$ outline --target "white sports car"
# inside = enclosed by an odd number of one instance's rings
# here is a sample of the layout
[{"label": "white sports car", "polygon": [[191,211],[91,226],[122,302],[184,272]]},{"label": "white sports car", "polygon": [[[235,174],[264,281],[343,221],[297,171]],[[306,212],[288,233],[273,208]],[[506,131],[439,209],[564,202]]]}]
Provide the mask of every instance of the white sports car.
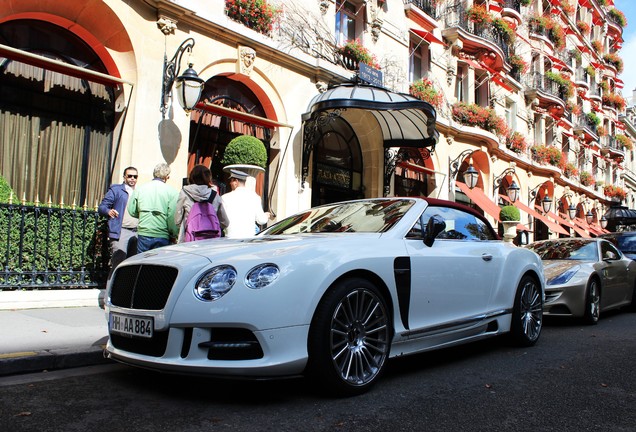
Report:
[{"label": "white sports car", "polygon": [[541,260],[533,251],[500,241],[487,221],[474,210],[457,203],[426,198],[382,198],[345,202],[313,208],[280,221],[254,238],[205,240],[160,248],[129,258],[117,268],[109,285],[106,307],[109,317],[108,357],[127,364],[164,371],[231,377],[272,378],[307,374],[336,394],[349,395],[365,392],[384,371],[387,359],[509,333],[517,344],[531,346],[538,340],[542,327],[544,280]]}]

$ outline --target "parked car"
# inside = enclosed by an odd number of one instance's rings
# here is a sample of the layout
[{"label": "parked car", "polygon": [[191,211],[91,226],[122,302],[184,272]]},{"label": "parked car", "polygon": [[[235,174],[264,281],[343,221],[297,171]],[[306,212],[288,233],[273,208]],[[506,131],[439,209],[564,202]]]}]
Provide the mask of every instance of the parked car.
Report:
[{"label": "parked car", "polygon": [[614,232],[605,234],[598,236],[613,243],[625,256],[633,260],[636,259],[636,232],[632,231],[626,232]]},{"label": "parked car", "polygon": [[626,306],[636,309],[636,262],[627,258],[609,241],[599,238],[590,239],[578,238],[563,238],[551,240],[538,241],[526,246],[542,258],[545,273],[546,287],[546,296],[543,314],[548,315],[582,317],[588,324],[596,324],[602,312]]},{"label": "parked car", "polygon": [[106,306],[109,317],[108,357],[128,364],[165,371],[228,377],[272,378],[305,374],[340,396],[363,393],[380,377],[389,358],[465,343],[506,333],[520,346],[535,345],[541,332],[544,279],[540,259],[534,252],[500,241],[487,221],[473,209],[451,202],[425,198],[384,198],[345,202],[313,208],[280,221],[253,238],[205,240],[160,248],[129,258],[117,268],[109,284]]}]

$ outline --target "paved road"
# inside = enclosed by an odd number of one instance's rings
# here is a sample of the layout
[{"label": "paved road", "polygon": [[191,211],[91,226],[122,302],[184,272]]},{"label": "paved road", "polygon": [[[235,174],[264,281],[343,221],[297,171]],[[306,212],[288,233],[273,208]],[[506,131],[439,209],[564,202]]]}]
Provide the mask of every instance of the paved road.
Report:
[{"label": "paved road", "polygon": [[529,349],[511,348],[501,339],[391,361],[389,372],[371,392],[355,398],[331,399],[320,396],[301,379],[271,382],[229,382],[207,379],[156,374],[115,364],[43,374],[0,378],[0,431],[13,431],[333,431],[636,431],[636,314],[620,313],[606,317],[596,326],[589,327],[570,322],[551,322],[545,328],[538,345]]}]

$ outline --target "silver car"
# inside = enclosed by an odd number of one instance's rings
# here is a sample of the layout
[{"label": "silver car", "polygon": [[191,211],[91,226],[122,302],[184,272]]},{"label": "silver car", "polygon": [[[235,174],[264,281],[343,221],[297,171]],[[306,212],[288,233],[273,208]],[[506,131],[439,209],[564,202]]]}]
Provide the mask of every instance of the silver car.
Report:
[{"label": "silver car", "polygon": [[636,262],[629,259],[611,243],[606,240],[598,238],[564,238],[551,240],[537,241],[527,246],[542,258],[546,283],[546,297],[544,305],[544,315],[582,317],[586,323],[597,324],[601,312],[628,306],[636,311]]}]

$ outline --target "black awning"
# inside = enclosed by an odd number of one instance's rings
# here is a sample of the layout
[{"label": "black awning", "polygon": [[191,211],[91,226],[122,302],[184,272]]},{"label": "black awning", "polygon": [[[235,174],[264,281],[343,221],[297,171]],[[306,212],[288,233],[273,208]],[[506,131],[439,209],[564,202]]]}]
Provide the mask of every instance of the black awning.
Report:
[{"label": "black awning", "polygon": [[604,215],[608,222],[606,229],[610,231],[616,231],[618,227],[624,227],[632,225],[636,227],[636,210],[628,208],[624,206],[611,206]]},{"label": "black awning", "polygon": [[384,147],[414,147],[419,148],[434,147],[437,142],[439,135],[436,129],[436,111],[432,105],[406,94],[392,92],[375,86],[348,83],[333,87],[313,98],[309,105],[309,111],[302,115],[303,122],[311,122],[330,112],[334,113],[346,110],[349,116],[351,111],[358,110],[371,113],[377,120],[383,135]]}]

